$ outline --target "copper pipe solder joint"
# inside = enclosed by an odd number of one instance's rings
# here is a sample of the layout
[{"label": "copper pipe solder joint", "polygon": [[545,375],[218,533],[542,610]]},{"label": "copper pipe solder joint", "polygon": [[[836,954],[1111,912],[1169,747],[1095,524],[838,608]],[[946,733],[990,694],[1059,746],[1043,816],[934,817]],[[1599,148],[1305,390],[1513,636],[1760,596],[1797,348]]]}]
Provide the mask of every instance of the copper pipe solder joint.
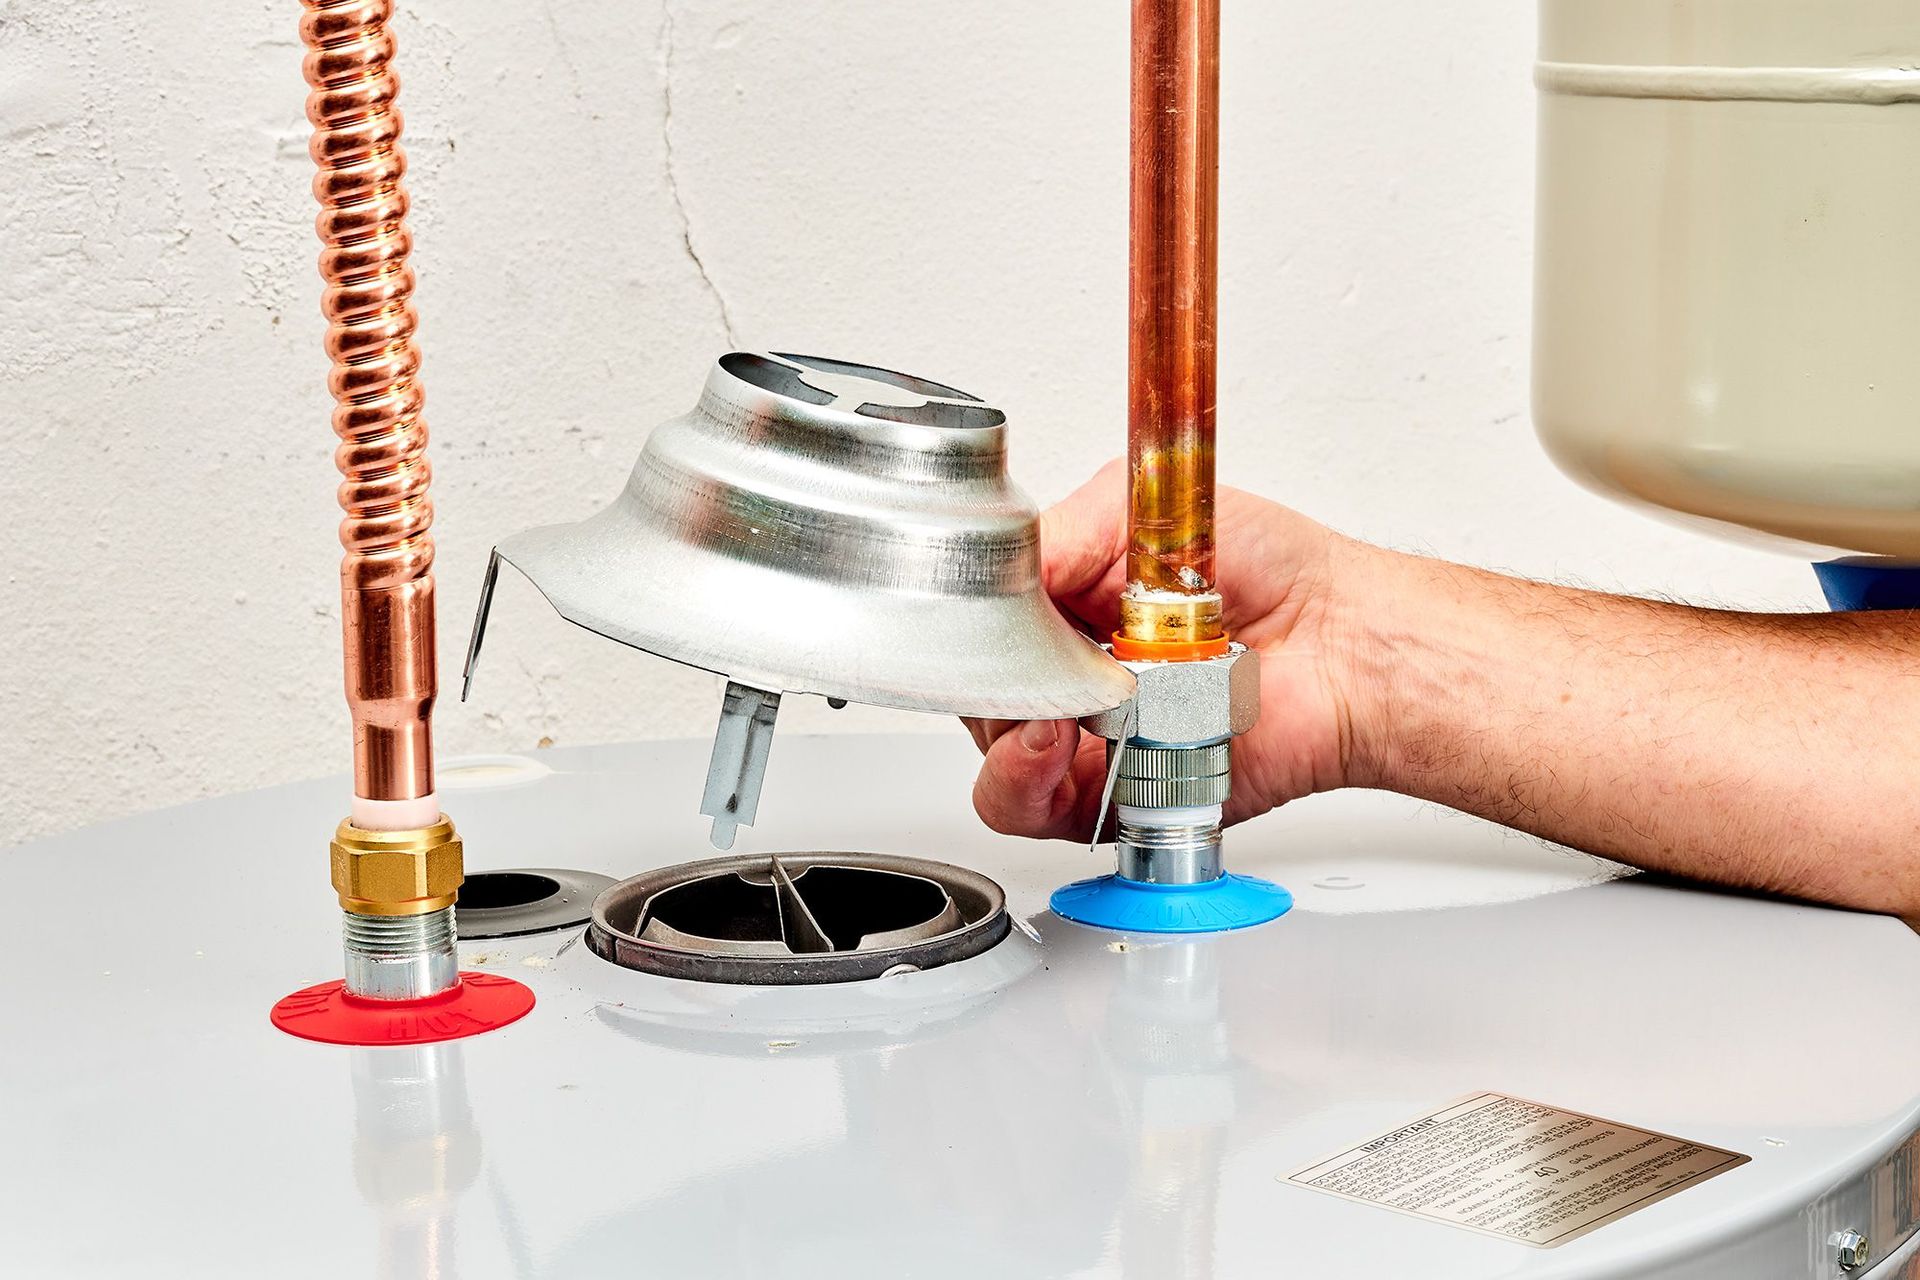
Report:
[{"label": "copper pipe solder joint", "polygon": [[1216,593],[1193,595],[1171,592],[1129,593],[1120,597],[1121,627],[1115,638],[1123,651],[1116,655],[1126,660],[1128,646],[1136,646],[1138,657],[1152,657],[1151,646],[1187,646],[1218,649],[1211,657],[1227,651],[1221,622],[1222,598]]},{"label": "copper pipe solder joint", "polygon": [[452,908],[463,880],[463,847],[451,821],[444,816],[429,827],[390,831],[369,830],[341,821],[331,845],[331,879],[343,910],[358,916],[391,917],[414,916]]}]

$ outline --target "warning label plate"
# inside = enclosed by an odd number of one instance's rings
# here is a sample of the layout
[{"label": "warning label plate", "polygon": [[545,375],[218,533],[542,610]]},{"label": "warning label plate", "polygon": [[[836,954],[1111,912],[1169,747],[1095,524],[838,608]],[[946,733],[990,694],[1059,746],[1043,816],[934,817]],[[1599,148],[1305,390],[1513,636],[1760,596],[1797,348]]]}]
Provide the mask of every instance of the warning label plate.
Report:
[{"label": "warning label plate", "polygon": [[1505,1095],[1485,1093],[1453,1103],[1289,1175],[1287,1181],[1341,1197],[1536,1246],[1554,1247],[1749,1161],[1749,1156]]}]

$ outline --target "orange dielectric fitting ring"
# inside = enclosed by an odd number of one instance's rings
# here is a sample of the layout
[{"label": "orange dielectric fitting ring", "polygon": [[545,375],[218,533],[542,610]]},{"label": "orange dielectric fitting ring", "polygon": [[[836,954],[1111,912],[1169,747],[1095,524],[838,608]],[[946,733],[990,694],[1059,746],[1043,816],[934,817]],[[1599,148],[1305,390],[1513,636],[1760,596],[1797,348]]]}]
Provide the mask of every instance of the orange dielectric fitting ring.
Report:
[{"label": "orange dielectric fitting ring", "polygon": [[1165,662],[1188,661],[1226,656],[1230,651],[1229,638],[1225,635],[1205,641],[1145,641],[1131,638],[1117,632],[1112,635],[1112,652],[1114,657],[1123,661],[1160,661]]}]

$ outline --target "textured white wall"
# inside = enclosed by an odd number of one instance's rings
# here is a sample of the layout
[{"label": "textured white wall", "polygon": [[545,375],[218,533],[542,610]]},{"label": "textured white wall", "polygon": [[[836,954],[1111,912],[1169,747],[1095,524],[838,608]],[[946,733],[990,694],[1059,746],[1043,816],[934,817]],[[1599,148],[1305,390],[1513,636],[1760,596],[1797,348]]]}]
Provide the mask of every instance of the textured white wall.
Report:
[{"label": "textured white wall", "polygon": [[[1056,499],[1122,443],[1127,9],[1119,0],[962,4],[893,0],[406,0],[399,20],[439,524],[443,677],[455,673],[488,545],[506,531],[588,512],[616,493],[649,425],[689,405],[709,360],[733,343],[843,355],[923,373],[987,394],[1011,411],[1016,475],[1039,500]],[[0,509],[6,512],[0,716],[1,840],[51,831],[171,801],[344,769],[333,492],[293,0],[0,0]],[[1542,457],[1526,424],[1533,19],[1520,0],[1226,1],[1221,472],[1361,536],[1541,576],[1746,605],[1800,607],[1816,599],[1806,566],[1666,528],[1574,489]],[[507,574],[473,704],[444,699],[437,724],[444,754],[708,731],[718,700],[714,681],[573,631]],[[801,702],[782,714],[784,727],[947,729],[934,719]]]}]

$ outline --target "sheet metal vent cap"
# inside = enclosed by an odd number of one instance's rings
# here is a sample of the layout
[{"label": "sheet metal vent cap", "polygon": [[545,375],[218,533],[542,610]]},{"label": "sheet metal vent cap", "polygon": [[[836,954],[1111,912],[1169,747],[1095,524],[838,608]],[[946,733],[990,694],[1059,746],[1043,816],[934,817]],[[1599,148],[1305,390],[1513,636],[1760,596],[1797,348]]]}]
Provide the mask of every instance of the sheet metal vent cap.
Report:
[{"label": "sheet metal vent cap", "polygon": [[469,681],[478,657],[499,561],[521,570],[565,619],[620,643],[719,674],[744,687],[929,712],[1001,718],[1072,718],[1109,710],[1133,696],[1134,677],[1060,617],[1041,585],[1038,512],[1007,475],[1005,414],[961,390],[873,366],[809,356],[734,351],[716,362],[694,409],[653,429],[620,497],[585,520],[530,529],[500,542],[490,563],[466,663]]},{"label": "sheet metal vent cap", "polygon": [[801,853],[731,857],[691,862],[644,873],[605,890],[595,903],[587,936],[590,948],[602,958],[630,969],[682,979],[731,984],[790,985],[858,981],[905,969],[928,969],[980,954],[1006,937],[1011,927],[1000,886],[976,872],[928,860],[881,854]]}]

